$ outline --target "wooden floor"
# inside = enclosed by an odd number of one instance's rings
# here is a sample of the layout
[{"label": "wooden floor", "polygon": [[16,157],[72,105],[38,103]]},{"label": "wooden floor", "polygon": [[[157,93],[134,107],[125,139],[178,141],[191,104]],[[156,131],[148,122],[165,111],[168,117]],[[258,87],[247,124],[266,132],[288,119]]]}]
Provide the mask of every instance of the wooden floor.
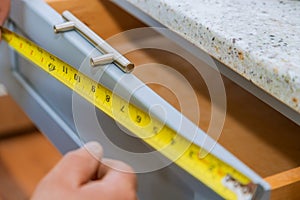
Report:
[{"label": "wooden floor", "polygon": [[21,110],[13,101],[9,96],[0,97],[0,200],[16,200],[29,199],[36,185],[39,181],[55,164],[61,157],[60,153],[55,148],[37,129]]}]

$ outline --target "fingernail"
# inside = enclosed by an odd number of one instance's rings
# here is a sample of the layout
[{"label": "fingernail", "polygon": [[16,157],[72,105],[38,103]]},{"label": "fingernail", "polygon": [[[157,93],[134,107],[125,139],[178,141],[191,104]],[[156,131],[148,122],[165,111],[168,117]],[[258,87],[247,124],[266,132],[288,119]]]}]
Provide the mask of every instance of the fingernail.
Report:
[{"label": "fingernail", "polygon": [[103,148],[102,147],[99,143],[95,141],[93,141],[86,143],[84,146],[84,148],[96,158],[100,160],[102,159],[103,152]]}]

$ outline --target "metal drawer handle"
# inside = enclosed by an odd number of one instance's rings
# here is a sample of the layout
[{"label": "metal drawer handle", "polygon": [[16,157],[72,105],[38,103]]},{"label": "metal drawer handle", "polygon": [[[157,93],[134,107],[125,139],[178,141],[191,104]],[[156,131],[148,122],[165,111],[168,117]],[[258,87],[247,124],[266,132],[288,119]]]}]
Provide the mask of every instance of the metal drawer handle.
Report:
[{"label": "metal drawer handle", "polygon": [[76,30],[85,38],[91,43],[100,51],[104,54],[104,55],[92,58],[90,59],[91,63],[93,66],[102,65],[108,64],[113,62],[123,71],[127,73],[131,72],[134,68],[134,64],[132,63],[125,57],[112,47],[104,40],[95,33],[90,29],[70,12],[68,11],[64,11],[62,15],[65,20],[67,20],[68,21],[54,26],[54,32],[57,33],[73,30]]}]

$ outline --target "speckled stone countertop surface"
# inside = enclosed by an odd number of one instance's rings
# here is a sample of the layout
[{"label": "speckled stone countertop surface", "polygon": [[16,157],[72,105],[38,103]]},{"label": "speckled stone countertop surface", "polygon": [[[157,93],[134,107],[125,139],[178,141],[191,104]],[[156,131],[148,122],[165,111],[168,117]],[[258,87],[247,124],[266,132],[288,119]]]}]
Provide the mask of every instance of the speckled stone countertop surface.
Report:
[{"label": "speckled stone countertop surface", "polygon": [[177,33],[222,62],[226,65],[257,85],[295,110],[300,112],[300,1],[296,0],[126,0],[164,25]]}]

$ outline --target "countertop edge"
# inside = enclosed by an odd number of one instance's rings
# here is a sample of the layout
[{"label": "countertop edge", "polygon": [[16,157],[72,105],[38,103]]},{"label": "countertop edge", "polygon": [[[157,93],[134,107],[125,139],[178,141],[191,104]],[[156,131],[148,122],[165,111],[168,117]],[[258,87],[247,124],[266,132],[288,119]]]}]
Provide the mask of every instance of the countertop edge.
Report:
[{"label": "countertop edge", "polygon": [[[201,24],[193,24],[200,28],[197,32],[202,32],[196,40],[194,36],[189,35],[193,27],[192,23],[198,23],[185,17],[185,20],[188,21],[188,25],[176,27],[174,24],[169,22],[166,17],[159,17],[152,12],[151,9],[147,9],[149,6],[139,4],[133,0],[125,0],[131,4],[179,35],[221,62],[231,69],[235,71],[242,76],[256,85],[260,88],[287,105],[297,112],[300,113],[300,80],[293,77],[286,70],[286,73],[281,73],[281,71],[277,70],[273,63],[267,61],[266,59],[256,58],[250,53],[240,48],[235,38],[230,39],[226,38],[223,38]],[[168,13],[168,17],[172,17],[175,21],[179,22],[182,17],[179,12],[175,12],[173,8],[165,4],[166,13]],[[153,0],[151,6],[155,5],[161,7],[160,1],[156,0]]]}]

